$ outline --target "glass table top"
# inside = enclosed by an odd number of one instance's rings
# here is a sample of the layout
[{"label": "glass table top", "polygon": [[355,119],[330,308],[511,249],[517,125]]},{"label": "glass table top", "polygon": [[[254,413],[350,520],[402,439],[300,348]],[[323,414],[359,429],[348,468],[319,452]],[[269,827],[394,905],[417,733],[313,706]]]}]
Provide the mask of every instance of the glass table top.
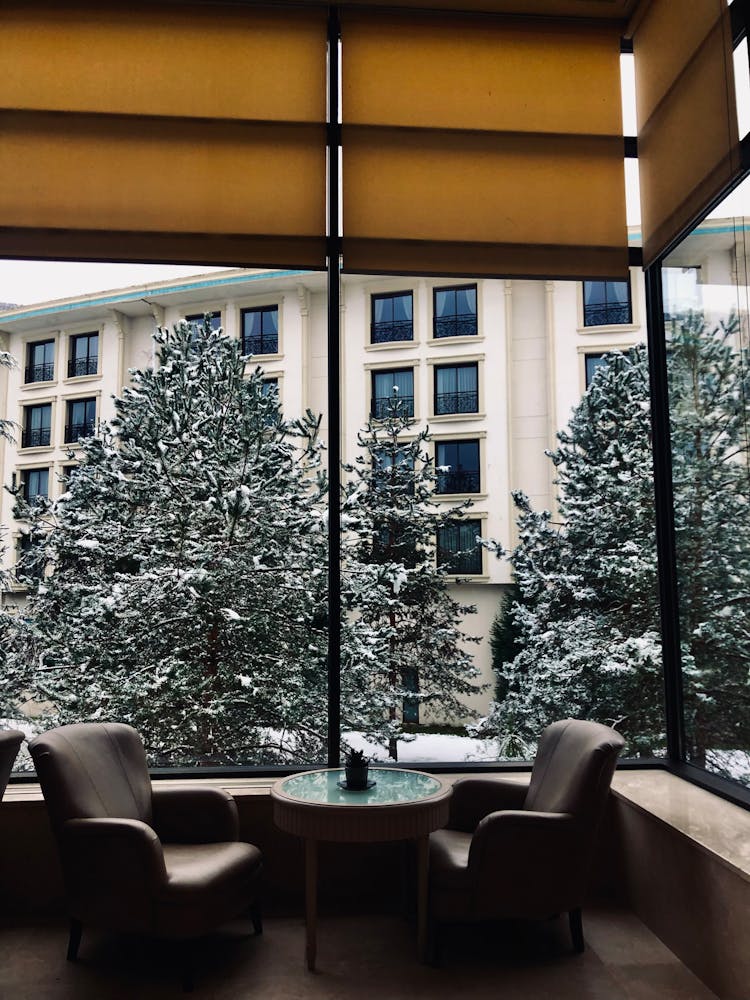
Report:
[{"label": "glass table top", "polygon": [[342,806],[384,805],[416,801],[427,798],[441,791],[443,786],[441,781],[425,773],[397,769],[369,767],[369,779],[377,782],[373,787],[360,791],[352,791],[341,788],[337,782],[346,780],[344,769],[336,769],[308,772],[290,776],[278,786],[281,792],[287,796],[307,802]]}]

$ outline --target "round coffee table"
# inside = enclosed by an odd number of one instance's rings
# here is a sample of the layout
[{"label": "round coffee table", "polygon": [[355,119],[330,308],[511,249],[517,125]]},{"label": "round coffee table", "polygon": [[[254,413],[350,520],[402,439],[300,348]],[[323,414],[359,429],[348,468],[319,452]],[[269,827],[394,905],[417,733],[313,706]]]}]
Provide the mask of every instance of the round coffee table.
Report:
[{"label": "round coffee table", "polygon": [[343,790],[339,784],[345,777],[343,769],[328,769],[301,773],[278,780],[271,790],[275,823],[281,830],[304,838],[306,869],[306,955],[308,968],[314,971],[316,955],[317,894],[317,841],[350,842],[379,842],[414,839],[417,845],[418,883],[417,917],[419,954],[423,959],[426,948],[429,833],[444,826],[448,819],[452,786],[441,778],[418,771],[371,767],[369,775],[376,785],[364,791]]}]

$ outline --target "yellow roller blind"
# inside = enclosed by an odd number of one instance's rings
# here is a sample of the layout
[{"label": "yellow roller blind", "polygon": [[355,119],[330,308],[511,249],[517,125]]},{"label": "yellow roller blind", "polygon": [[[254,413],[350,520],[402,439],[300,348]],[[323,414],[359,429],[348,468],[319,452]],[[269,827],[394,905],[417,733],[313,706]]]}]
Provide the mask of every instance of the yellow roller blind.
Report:
[{"label": "yellow roller blind", "polygon": [[429,273],[494,273],[581,277],[626,275],[627,264],[618,31],[617,26],[528,20],[345,11],[342,22],[343,86],[344,267],[353,270],[388,270],[387,258],[410,261],[412,269]]},{"label": "yellow roller blind", "polygon": [[698,220],[725,185],[738,175],[740,168],[729,13],[725,0],[693,0],[686,6],[666,0],[653,0],[640,8],[633,38],[635,59],[644,262],[649,265],[686,228]]},{"label": "yellow roller blind", "polygon": [[[160,3],[124,5],[24,3],[4,3],[0,38],[0,248],[4,253],[29,245],[31,231],[52,230],[56,248],[85,244],[105,246],[95,233],[119,234],[126,245],[146,247],[148,234],[160,234],[160,255],[169,254],[167,234],[175,233],[175,258],[200,257],[201,236],[223,238],[204,241],[224,258],[227,246],[240,253],[235,262],[325,266],[325,172],[326,28],[324,9],[273,9],[217,4],[209,6]],[[284,260],[270,257],[282,249]]]}]

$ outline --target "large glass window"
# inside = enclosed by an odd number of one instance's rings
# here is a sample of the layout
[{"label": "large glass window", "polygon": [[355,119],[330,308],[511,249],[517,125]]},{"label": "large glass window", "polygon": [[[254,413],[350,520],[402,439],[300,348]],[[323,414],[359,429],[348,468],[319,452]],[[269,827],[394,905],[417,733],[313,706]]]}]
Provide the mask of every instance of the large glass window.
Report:
[{"label": "large glass window", "polygon": [[23,474],[23,491],[24,499],[29,503],[34,501],[38,497],[44,497],[48,496],[49,488],[49,468],[33,469],[25,470]]},{"label": "large glass window", "polygon": [[437,542],[437,564],[451,574],[477,575],[482,573],[482,550],[477,541],[481,536],[481,521],[473,519],[450,522],[438,529]]},{"label": "large glass window", "polygon": [[478,330],[477,321],[477,285],[435,288],[434,299],[433,335],[437,339],[441,338],[477,335]]},{"label": "large glass window", "polygon": [[381,371],[372,372],[372,398],[371,413],[373,417],[380,419],[385,418],[396,403],[400,403],[405,415],[409,417],[414,417],[414,373],[412,368]]},{"label": "large glass window", "polygon": [[629,324],[632,322],[632,313],[629,281],[596,281],[583,281],[584,319],[584,326],[595,326]]},{"label": "large glass window", "polygon": [[242,347],[243,353],[247,355],[269,355],[278,353],[279,343],[279,312],[278,305],[273,305],[241,310]]},{"label": "large glass window", "polygon": [[606,364],[608,355],[604,352],[586,353],[585,358],[585,386],[588,389],[598,368]]},{"label": "large glass window", "polygon": [[51,423],[52,407],[50,403],[25,407],[24,412],[24,428],[22,438],[22,444],[24,448],[32,447],[49,446],[51,442]]},{"label": "large glass window", "polygon": [[[665,259],[663,277],[678,596],[686,753],[689,763],[750,786],[750,561],[750,260],[747,254],[748,216],[725,217],[721,206]],[[733,196],[733,214],[749,204],[747,182]]]},{"label": "large glass window", "polygon": [[412,291],[404,292],[373,295],[371,299],[371,344],[403,341],[413,340],[413,304]]},{"label": "large glass window", "polygon": [[71,338],[71,351],[68,366],[68,377],[75,377],[98,374],[99,333],[85,333]]},{"label": "large glass window", "polygon": [[28,345],[27,356],[27,364],[25,372],[25,383],[31,383],[54,380],[54,363],[55,343],[54,339],[32,343]]},{"label": "large glass window", "polygon": [[445,415],[465,413],[476,413],[478,409],[478,367],[476,363],[469,364],[439,365],[435,367],[434,395],[435,403],[435,415]]}]

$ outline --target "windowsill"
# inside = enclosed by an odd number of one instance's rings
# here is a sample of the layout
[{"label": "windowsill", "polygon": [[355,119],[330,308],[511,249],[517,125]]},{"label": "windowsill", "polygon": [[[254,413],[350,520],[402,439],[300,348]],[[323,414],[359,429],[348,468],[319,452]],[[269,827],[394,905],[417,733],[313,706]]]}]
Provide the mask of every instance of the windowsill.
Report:
[{"label": "windowsill", "polygon": [[448,345],[463,344],[480,343],[484,341],[484,336],[478,334],[476,335],[468,335],[452,337],[434,338],[430,338],[427,343],[434,346],[439,345]]},{"label": "windowsill", "polygon": [[365,351],[370,352],[375,352],[391,350],[404,350],[417,346],[418,342],[413,339],[383,343],[369,343],[365,345]]},{"label": "windowsill", "polygon": [[445,580],[449,583],[459,584],[487,583],[491,582],[491,577],[487,574],[445,574]]},{"label": "windowsill", "polygon": [[613,794],[643,813],[676,830],[706,853],[720,861],[743,879],[750,882],[750,811],[727,801],[714,794],[664,770],[655,769],[641,770],[618,770],[613,779]]},{"label": "windowsill", "polygon": [[50,380],[32,382],[26,382],[21,385],[21,389],[24,390],[42,388],[48,388],[56,385],[57,379],[52,379]]},{"label": "windowsill", "polygon": [[455,421],[461,421],[482,420],[487,418],[485,412],[472,412],[470,413],[442,414],[438,415],[434,415],[429,418],[429,423],[447,423]]},{"label": "windowsill", "polygon": [[78,376],[69,376],[63,379],[63,384],[77,384],[90,382],[101,378],[101,373],[97,373],[93,374],[90,374]]},{"label": "windowsill", "polygon": [[486,500],[489,495],[485,492],[476,492],[468,493],[465,492],[461,493],[433,493],[431,499],[437,502],[447,502],[453,504],[467,500]]},{"label": "windowsill", "polygon": [[596,326],[577,327],[577,334],[582,335],[624,334],[639,332],[642,330],[642,326],[631,323],[629,324],[608,324]]},{"label": "windowsill", "polygon": [[55,450],[56,445],[50,444],[51,445],[39,446],[33,446],[25,448],[24,447],[17,449],[17,454],[25,456],[30,454],[47,453]]},{"label": "windowsill", "polygon": [[279,353],[273,354],[265,354],[245,355],[246,360],[244,364],[249,365],[260,363],[261,361],[265,363],[271,361],[280,361],[284,359],[284,355]]}]

